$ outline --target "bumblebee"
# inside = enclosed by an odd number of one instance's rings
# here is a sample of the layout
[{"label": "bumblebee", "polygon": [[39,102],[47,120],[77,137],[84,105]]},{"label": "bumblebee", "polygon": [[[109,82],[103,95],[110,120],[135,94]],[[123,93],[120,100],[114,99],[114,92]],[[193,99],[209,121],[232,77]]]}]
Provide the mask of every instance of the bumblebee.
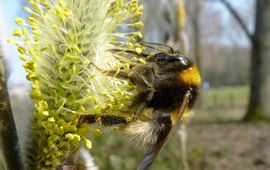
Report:
[{"label": "bumblebee", "polygon": [[149,44],[162,45],[157,43],[143,43],[143,45],[158,51],[155,53],[147,54],[143,52],[139,54],[133,50],[113,49],[110,51],[117,52],[124,52],[130,54],[134,54],[145,59],[147,63],[141,64],[134,64],[127,70],[104,70],[96,68],[110,76],[115,76],[118,78],[128,80],[140,89],[133,103],[136,109],[133,114],[135,118],[133,121],[129,121],[123,117],[112,115],[97,116],[95,115],[86,115],[81,118],[81,121],[85,123],[92,123],[101,122],[102,125],[121,125],[124,131],[132,140],[142,145],[150,147],[137,169],[142,170],[146,169],[151,165],[175,130],[184,114],[190,111],[194,104],[198,95],[199,88],[201,81],[199,72],[197,68],[189,58],[178,53],[172,48],[168,46],[169,50],[161,50],[149,45]]}]

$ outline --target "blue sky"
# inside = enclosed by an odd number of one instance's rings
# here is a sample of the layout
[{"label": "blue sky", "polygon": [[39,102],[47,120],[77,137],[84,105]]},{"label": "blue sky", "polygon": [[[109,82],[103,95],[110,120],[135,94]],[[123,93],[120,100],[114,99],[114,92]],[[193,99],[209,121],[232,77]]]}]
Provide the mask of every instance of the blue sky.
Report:
[{"label": "blue sky", "polygon": [[7,21],[12,21],[13,19],[17,14],[18,11],[19,13],[20,7],[20,0],[1,0],[1,5],[3,6],[2,9],[3,10],[6,17],[7,17]]},{"label": "blue sky", "polygon": [[[9,80],[9,84],[15,84],[26,83],[25,77],[26,73],[22,67],[23,62],[18,59],[18,54],[14,45],[6,43],[5,45],[6,51],[9,51],[6,54],[7,59],[9,68],[11,71],[10,70]],[[12,30],[17,26],[14,22],[14,18],[19,15],[21,6],[21,1],[19,0],[0,0],[0,10],[2,10],[2,14],[4,14],[3,20],[5,24],[0,24],[6,26],[5,32],[6,38],[11,36],[12,32]]]}]

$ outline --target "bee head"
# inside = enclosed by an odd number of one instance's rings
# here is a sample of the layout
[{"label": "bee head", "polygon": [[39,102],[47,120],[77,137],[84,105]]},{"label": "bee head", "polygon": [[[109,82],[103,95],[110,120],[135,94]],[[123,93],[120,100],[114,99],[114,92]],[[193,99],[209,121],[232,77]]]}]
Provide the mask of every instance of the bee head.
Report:
[{"label": "bee head", "polygon": [[159,68],[161,68],[166,74],[169,72],[178,72],[178,77],[179,79],[182,83],[187,85],[199,87],[201,83],[201,78],[199,72],[197,68],[191,60],[187,57],[183,55],[177,54],[169,54],[165,52],[161,52],[153,55],[150,55],[147,59],[148,62],[153,62],[157,64]]},{"label": "bee head", "polygon": [[158,64],[159,65],[173,65],[183,69],[190,67],[191,64],[192,66],[192,63],[189,58],[186,57],[182,55],[174,54],[169,54],[165,52],[161,52],[154,55],[148,57],[147,60],[150,62],[154,62]]}]

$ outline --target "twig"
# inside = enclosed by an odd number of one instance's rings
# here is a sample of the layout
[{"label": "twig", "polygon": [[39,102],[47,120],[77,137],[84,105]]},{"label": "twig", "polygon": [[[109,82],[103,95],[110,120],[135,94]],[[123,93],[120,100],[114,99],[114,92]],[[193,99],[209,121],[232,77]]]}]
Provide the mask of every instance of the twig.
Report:
[{"label": "twig", "polygon": [[3,56],[0,53],[0,146],[3,153],[4,159],[5,169],[8,170],[23,170],[23,168],[19,150],[18,139],[15,124],[13,117],[7,87],[6,83],[7,83],[6,73],[5,73]]},{"label": "twig", "polygon": [[189,170],[189,167],[187,159],[187,137],[186,124],[183,122],[181,125],[179,131],[178,129],[178,134],[180,138],[181,144],[181,151],[182,159],[183,169],[185,170]]}]

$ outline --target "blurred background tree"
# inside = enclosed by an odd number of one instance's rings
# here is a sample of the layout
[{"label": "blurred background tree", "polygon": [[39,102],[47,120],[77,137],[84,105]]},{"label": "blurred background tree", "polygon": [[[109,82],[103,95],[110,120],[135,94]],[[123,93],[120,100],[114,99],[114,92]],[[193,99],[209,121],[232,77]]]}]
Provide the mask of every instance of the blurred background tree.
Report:
[{"label": "blurred background tree", "polygon": [[193,47],[192,49],[194,57],[199,69],[201,70],[201,49],[201,20],[202,4],[201,0],[193,0],[187,2],[187,8],[190,24],[192,28],[192,41]]},{"label": "blurred background tree", "polygon": [[228,0],[220,0],[225,6],[234,18],[238,23],[249,40],[251,45],[251,57],[250,64],[251,62],[250,71],[250,95],[249,102],[246,115],[245,114],[244,120],[248,121],[257,120],[262,120],[269,119],[270,113],[270,108],[269,104],[270,96],[270,69],[268,66],[270,59],[270,49],[269,51],[270,43],[270,33],[269,29],[270,25],[270,0],[259,0],[255,1],[254,6],[256,12],[254,16],[255,20],[254,25],[254,31],[249,31],[248,27],[244,21],[238,13],[239,10],[235,9]]}]

